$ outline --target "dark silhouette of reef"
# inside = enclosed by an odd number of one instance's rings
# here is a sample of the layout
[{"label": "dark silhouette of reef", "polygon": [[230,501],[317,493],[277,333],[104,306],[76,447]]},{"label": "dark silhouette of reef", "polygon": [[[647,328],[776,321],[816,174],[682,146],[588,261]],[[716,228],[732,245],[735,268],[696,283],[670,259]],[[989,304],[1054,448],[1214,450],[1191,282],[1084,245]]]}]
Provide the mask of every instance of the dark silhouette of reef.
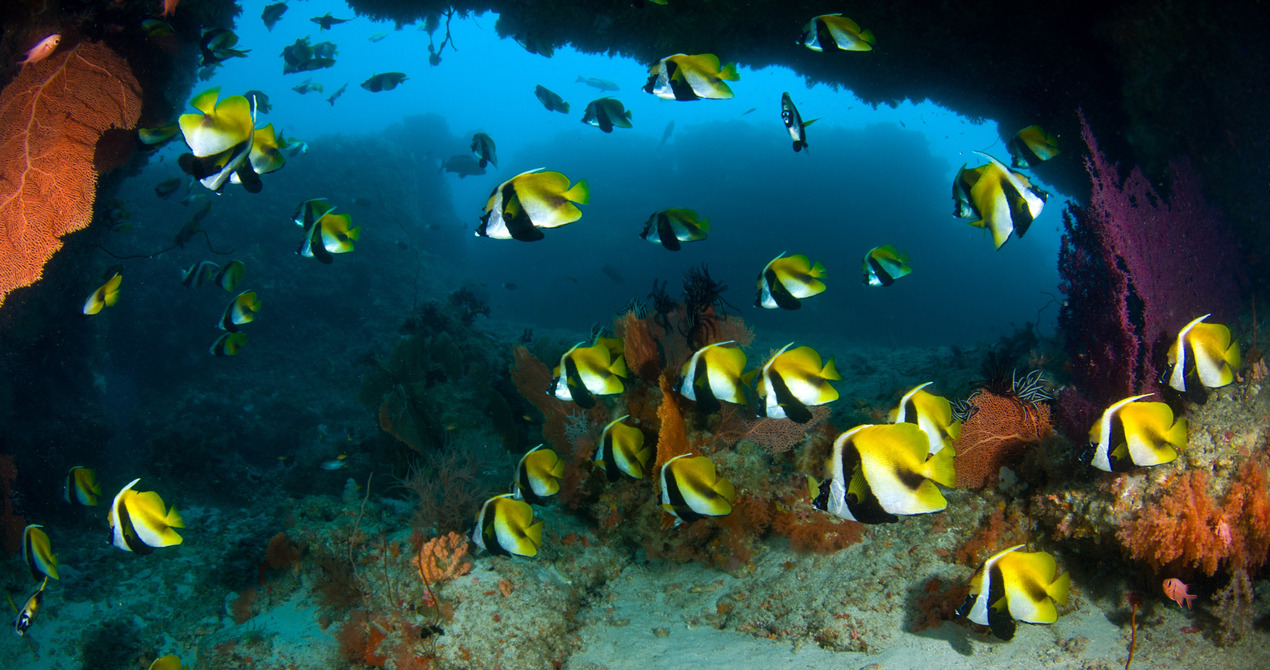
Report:
[{"label": "dark silhouette of reef", "polygon": [[[546,53],[567,43],[584,52],[618,54],[650,63],[672,53],[711,52],[749,67],[786,65],[811,81],[842,85],[873,105],[928,99],[972,118],[994,118],[1005,130],[1039,123],[1059,135],[1066,151],[1036,172],[1068,194],[1085,192],[1076,108],[1083,108],[1112,161],[1139,166],[1156,181],[1168,172],[1168,161],[1190,155],[1210,193],[1251,248],[1245,257],[1257,265],[1270,257],[1270,242],[1257,234],[1253,214],[1266,205],[1262,185],[1270,181],[1270,145],[1255,139],[1265,135],[1261,113],[1270,90],[1259,64],[1270,61],[1270,47],[1262,37],[1270,31],[1270,13],[1249,10],[1251,3],[1154,2],[1150,1],[1055,3],[1033,9],[1006,2],[934,3],[913,0],[855,5],[823,1],[799,3],[797,11],[777,0],[709,4],[673,1],[665,6],[620,0],[580,3],[569,0],[490,0],[447,2],[432,0],[349,0],[349,6],[362,15],[404,24],[439,17],[452,6],[458,14],[497,11],[497,32]],[[815,14],[844,12],[878,35],[874,51],[867,53],[835,52],[816,53],[796,44],[804,24]]]}]

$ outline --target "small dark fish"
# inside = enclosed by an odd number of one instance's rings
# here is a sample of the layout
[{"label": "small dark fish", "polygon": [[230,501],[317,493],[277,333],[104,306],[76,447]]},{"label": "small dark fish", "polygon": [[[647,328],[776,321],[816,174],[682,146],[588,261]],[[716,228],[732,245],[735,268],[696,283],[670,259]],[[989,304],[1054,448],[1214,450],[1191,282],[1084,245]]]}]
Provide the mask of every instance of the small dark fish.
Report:
[{"label": "small dark fish", "polygon": [[258,90],[253,89],[246,92],[243,96],[252,102],[257,112],[262,113],[268,113],[272,110],[268,95]]},{"label": "small dark fish", "polygon": [[611,133],[614,127],[627,128],[632,128],[631,120],[632,112],[625,109],[621,102],[611,97],[607,97],[591,101],[586,108],[582,122],[586,124],[600,128],[604,133]]},{"label": "small dark fish", "polygon": [[157,196],[165,199],[177,191],[181,186],[183,179],[179,177],[173,177],[157,184],[154,189]]},{"label": "small dark fish", "polygon": [[197,234],[202,231],[199,219],[195,218],[190,220],[180,228],[174,238],[174,243],[178,246],[183,248],[184,244],[189,241]]},{"label": "small dark fish", "polygon": [[372,206],[372,202],[368,199],[363,197],[354,197],[352,201],[356,205],[364,207],[368,207]]},{"label": "small dark fish", "polygon": [[575,83],[579,82],[598,89],[602,91],[616,91],[621,88],[615,83],[604,79],[578,76]]},{"label": "small dark fish", "polygon": [[669,121],[663,132],[661,140],[659,143],[658,148],[659,148],[665,144],[671,136],[673,132],[675,123],[673,119]]},{"label": "small dark fish", "polygon": [[624,280],[617,268],[610,264],[606,264],[601,267],[601,272],[616,283],[624,283]]},{"label": "small dark fish", "polygon": [[226,60],[233,57],[245,57],[250,50],[242,50],[234,49],[238,41],[237,35],[228,29],[220,28],[214,28],[204,33],[200,42],[200,49],[202,56],[201,66],[210,66],[217,65]]},{"label": "small dark fish", "polygon": [[517,286],[515,283],[509,282],[505,282],[503,285],[505,289],[510,290],[516,290]]},{"label": "small dark fish", "polygon": [[485,174],[485,170],[478,162],[476,158],[466,154],[459,154],[446,159],[441,166],[441,170],[458,174],[460,178],[470,175],[480,175]]},{"label": "small dark fish", "polygon": [[266,26],[267,30],[271,31],[275,24],[283,15],[287,11],[288,7],[285,2],[278,2],[278,3],[267,5],[264,9],[261,16],[262,20]]},{"label": "small dark fish", "polygon": [[403,73],[399,72],[388,72],[373,75],[360,85],[361,87],[371,92],[377,92],[396,89],[395,88],[401,83],[407,80],[407,76]]},{"label": "small dark fish", "polygon": [[384,39],[388,35],[385,33],[375,33],[368,38],[372,43],[376,43]]},{"label": "small dark fish", "polygon": [[740,115],[744,116],[749,114],[757,110],[757,108],[752,107],[747,110]]},{"label": "small dark fish", "polygon": [[549,58],[553,56],[554,52],[554,46],[551,42],[536,36],[517,36],[513,39],[529,53],[540,55]]},{"label": "small dark fish", "polygon": [[301,83],[291,89],[301,94],[306,94],[311,91],[320,93],[324,92],[323,84],[317,83],[312,83],[311,78],[307,78]]},{"label": "small dark fish", "polygon": [[318,17],[312,17],[310,20],[320,26],[320,30],[326,30],[335,25],[349,21],[352,19],[341,19],[333,17],[329,11],[324,16]]},{"label": "small dark fish", "polygon": [[487,164],[492,164],[497,167],[495,144],[491,137],[485,133],[476,133],[473,137],[471,147],[473,154],[479,161],[479,165],[483,170]]},{"label": "small dark fish", "polygon": [[347,83],[345,83],[337,90],[333,94],[327,98],[328,103],[332,106],[334,106],[335,102],[343,93],[347,87]]},{"label": "small dark fish", "polygon": [[556,111],[567,114],[570,109],[569,103],[564,101],[559,95],[541,85],[537,85],[535,89],[535,95],[548,111]]}]

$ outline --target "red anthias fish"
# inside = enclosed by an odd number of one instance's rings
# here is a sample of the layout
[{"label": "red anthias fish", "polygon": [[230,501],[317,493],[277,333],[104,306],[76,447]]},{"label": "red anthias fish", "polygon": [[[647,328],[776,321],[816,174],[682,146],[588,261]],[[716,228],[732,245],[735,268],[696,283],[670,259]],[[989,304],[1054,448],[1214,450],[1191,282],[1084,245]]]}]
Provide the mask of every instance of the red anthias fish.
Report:
[{"label": "red anthias fish", "polygon": [[1181,605],[1191,608],[1191,602],[1198,596],[1187,593],[1189,587],[1180,580],[1176,578],[1170,578],[1163,581],[1163,589],[1166,596]]},{"label": "red anthias fish", "polygon": [[52,34],[40,41],[28,51],[26,59],[20,63],[23,66],[41,61],[45,59],[55,51],[60,42],[61,37],[60,34]]},{"label": "red anthias fish", "polygon": [[173,15],[176,8],[180,1],[181,0],[162,0],[162,17],[168,17]]}]

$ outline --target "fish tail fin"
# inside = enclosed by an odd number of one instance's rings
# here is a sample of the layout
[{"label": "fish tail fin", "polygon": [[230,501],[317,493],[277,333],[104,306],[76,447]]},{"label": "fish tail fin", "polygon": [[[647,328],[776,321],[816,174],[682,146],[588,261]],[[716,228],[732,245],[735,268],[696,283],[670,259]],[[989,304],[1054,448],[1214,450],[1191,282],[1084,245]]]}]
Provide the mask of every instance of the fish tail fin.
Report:
[{"label": "fish tail fin", "polygon": [[953,441],[956,441],[960,439],[962,432],[962,420],[955,420],[948,426],[947,431],[948,434]]},{"label": "fish tail fin", "polygon": [[175,506],[168,509],[168,511],[163,520],[166,525],[173,528],[185,528],[181,515],[178,512]]},{"label": "fish tail fin", "polygon": [[572,202],[580,204],[588,204],[590,194],[589,185],[585,179],[578,181],[575,185],[563,194],[563,197]]},{"label": "fish tail fin", "polygon": [[348,239],[355,241],[359,241],[360,231],[360,226],[352,228],[348,231],[347,235]]},{"label": "fish tail fin", "polygon": [[535,550],[542,545],[542,538],[544,523],[543,521],[539,521],[526,528],[525,533],[526,537],[533,543]]},{"label": "fish tail fin", "polygon": [[820,371],[820,375],[823,379],[830,380],[841,380],[842,378],[839,372],[837,371],[834,359],[830,358],[824,365]]},{"label": "fish tail fin", "polygon": [[728,502],[728,510],[731,511],[731,504],[736,500],[737,494],[733,485],[730,481],[724,478],[720,477],[714,485],[714,489],[717,494]]},{"label": "fish tail fin", "polygon": [[924,464],[922,473],[926,478],[946,487],[954,487],[956,483],[956,474],[954,464],[954,451],[950,449],[942,449],[927,460]]},{"label": "fish tail fin", "polygon": [[1187,420],[1183,418],[1177,420],[1168,430],[1163,437],[1167,443],[1178,448],[1184,448],[1187,444],[1189,428]]},{"label": "fish tail fin", "polygon": [[1068,599],[1070,584],[1070,578],[1069,573],[1064,573],[1046,588],[1046,593],[1060,605],[1065,605]]},{"label": "fish tail fin", "polygon": [[859,33],[860,39],[870,45],[875,45],[875,37],[873,31],[869,29],[865,29]]},{"label": "fish tail fin", "polygon": [[1241,358],[1239,345],[1238,341],[1232,341],[1231,345],[1223,354],[1222,358],[1233,370],[1239,368],[1241,364]]},{"label": "fish tail fin", "polygon": [[818,261],[812,266],[809,272],[810,275],[816,277],[823,277],[827,274],[824,266],[822,262]]},{"label": "fish tail fin", "polygon": [[735,62],[730,62],[723,66],[719,74],[719,78],[734,81],[739,80],[739,75],[737,70],[737,66]]},{"label": "fish tail fin", "polygon": [[809,499],[815,500],[819,494],[820,483],[814,476],[807,476],[808,493]]},{"label": "fish tail fin", "polygon": [[610,372],[620,377],[624,378],[629,376],[629,371],[625,361],[624,355],[618,355],[609,368]]}]

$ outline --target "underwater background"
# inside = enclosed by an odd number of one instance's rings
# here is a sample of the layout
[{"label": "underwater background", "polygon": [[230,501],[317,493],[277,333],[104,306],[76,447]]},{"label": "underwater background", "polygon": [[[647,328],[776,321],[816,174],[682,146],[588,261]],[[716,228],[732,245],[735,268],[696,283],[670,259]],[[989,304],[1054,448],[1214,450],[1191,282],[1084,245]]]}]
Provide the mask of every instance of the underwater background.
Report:
[{"label": "underwater background", "polygon": [[[1190,3],[1085,3],[984,28],[1005,3],[933,8],[920,3],[478,2],[144,0],[55,4],[23,0],[4,8],[0,104],[0,537],[16,632],[0,638],[5,668],[543,668],[700,667],[733,657],[774,667],[1175,667],[1267,665],[1264,565],[1270,553],[1270,433],[1256,302],[1265,302],[1265,144],[1262,16]],[[712,54],[739,65],[727,99],[667,100],[642,90],[671,54]],[[932,414],[952,434],[946,455],[842,440],[859,425],[886,426],[925,383]],[[801,282],[768,264],[797,253],[823,265],[823,284],[792,310],[757,307],[762,288]],[[675,207],[709,219],[708,235],[675,251],[640,238],[650,217]],[[553,228],[514,207],[570,211],[558,191],[538,192],[523,174],[541,168],[587,184],[574,220]],[[805,25],[840,12],[860,22],[850,37],[869,50],[808,49]],[[205,156],[199,146],[237,133],[245,114],[194,102],[215,86],[220,102],[255,91],[251,141]],[[262,188],[204,186],[186,155],[224,167],[240,148]],[[1036,123],[1055,156],[1020,168],[1006,144]],[[870,286],[867,258],[886,244],[903,253],[893,285]],[[813,482],[844,477],[867,490],[831,515]],[[616,98],[631,120],[606,132],[583,121],[590,101]],[[490,217],[533,222],[541,241],[474,235]],[[1049,572],[980,569],[1017,545]],[[770,417],[777,375],[810,420]],[[1152,414],[1135,425],[1108,408],[1147,393]],[[241,263],[242,279],[199,278],[199,262]],[[496,144],[496,161],[480,168],[472,144],[480,132]],[[318,198],[344,219],[305,220],[302,205]],[[966,615],[978,595],[993,601],[992,624]],[[997,247],[979,219],[1004,223],[1009,240]],[[1176,352],[1224,371],[1204,380]],[[535,87],[559,94],[569,111],[548,110]],[[788,342],[815,350],[778,363],[774,358]],[[1093,464],[1127,440],[1108,473]],[[786,91],[803,122],[781,119]],[[714,408],[700,395],[740,389]],[[1056,607],[1050,622],[1023,612]]]}]

